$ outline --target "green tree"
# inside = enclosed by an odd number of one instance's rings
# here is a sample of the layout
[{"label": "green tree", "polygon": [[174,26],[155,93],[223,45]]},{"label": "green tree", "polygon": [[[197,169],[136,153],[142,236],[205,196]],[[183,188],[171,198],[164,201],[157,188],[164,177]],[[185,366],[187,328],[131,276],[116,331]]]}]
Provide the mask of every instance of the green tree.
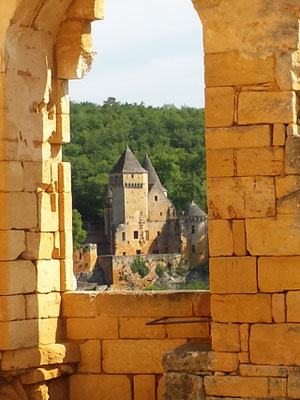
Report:
[{"label": "green tree", "polygon": [[80,245],[85,239],[87,235],[86,231],[82,229],[82,223],[81,214],[75,209],[74,208],[72,213],[73,223],[73,248],[74,250],[78,249]]}]

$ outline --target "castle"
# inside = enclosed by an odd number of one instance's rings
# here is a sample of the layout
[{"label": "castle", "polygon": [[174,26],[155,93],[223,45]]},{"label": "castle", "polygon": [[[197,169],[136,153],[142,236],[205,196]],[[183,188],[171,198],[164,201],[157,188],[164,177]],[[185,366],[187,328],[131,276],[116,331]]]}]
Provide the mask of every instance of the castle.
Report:
[{"label": "castle", "polygon": [[147,153],[141,166],[128,146],[109,174],[109,184],[107,198],[107,206],[105,210],[105,234],[110,254],[120,256],[140,254],[165,254],[182,253],[186,259],[191,259],[194,265],[199,264],[206,257],[206,226],[207,218],[205,213],[193,202],[187,209],[181,218],[177,218],[175,208],[167,196],[167,191],[163,186]]}]

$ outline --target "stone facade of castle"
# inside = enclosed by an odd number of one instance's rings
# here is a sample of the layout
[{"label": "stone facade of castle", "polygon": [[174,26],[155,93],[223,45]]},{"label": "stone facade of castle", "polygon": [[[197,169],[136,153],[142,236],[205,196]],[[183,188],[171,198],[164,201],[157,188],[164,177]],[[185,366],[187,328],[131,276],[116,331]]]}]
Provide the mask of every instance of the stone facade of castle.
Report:
[{"label": "stone facade of castle", "polygon": [[114,167],[109,174],[109,185],[107,199],[107,207],[105,211],[105,233],[109,247],[109,254],[120,256],[143,254],[167,254],[182,253],[186,259],[192,261],[195,266],[205,259],[207,252],[206,228],[207,222],[206,214],[193,202],[186,210],[182,218],[177,218],[175,208],[167,196],[167,191],[162,185],[149,156],[146,153],[142,166],[137,160],[131,150],[127,147]]}]

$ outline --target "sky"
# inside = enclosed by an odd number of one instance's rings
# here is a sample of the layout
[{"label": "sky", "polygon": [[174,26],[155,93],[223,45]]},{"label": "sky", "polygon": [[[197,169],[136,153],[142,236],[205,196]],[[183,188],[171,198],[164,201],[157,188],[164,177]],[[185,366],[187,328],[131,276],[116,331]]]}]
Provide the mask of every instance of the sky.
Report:
[{"label": "sky", "polygon": [[177,107],[186,106],[199,108],[204,106],[204,71],[203,62],[202,27],[198,16],[192,5],[191,0],[106,0],[105,7],[105,20],[94,22],[92,26],[94,49],[97,53],[92,70],[83,80],[70,82],[70,90],[71,100],[79,102],[88,101],[101,105],[108,97],[115,97],[117,101],[138,104],[143,102],[148,106],[160,107],[166,104],[173,104]]}]

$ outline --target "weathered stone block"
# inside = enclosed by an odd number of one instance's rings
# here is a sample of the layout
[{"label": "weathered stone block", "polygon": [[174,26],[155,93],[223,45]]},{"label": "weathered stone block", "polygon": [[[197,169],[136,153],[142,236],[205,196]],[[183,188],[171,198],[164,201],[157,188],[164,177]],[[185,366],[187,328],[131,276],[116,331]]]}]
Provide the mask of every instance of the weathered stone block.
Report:
[{"label": "weathered stone block", "polygon": [[23,385],[29,385],[49,380],[57,378],[62,374],[58,368],[49,367],[47,368],[40,368],[32,369],[28,371],[21,375],[21,380]]},{"label": "weathered stone block", "polygon": [[234,155],[232,149],[218,149],[214,150],[206,150],[206,163],[207,177],[215,177],[234,176]]},{"label": "weathered stone block", "polygon": [[61,194],[61,192],[67,193],[71,193],[71,164],[67,162],[63,162],[58,164],[58,190]]},{"label": "weathered stone block", "polygon": [[259,365],[245,364],[239,366],[239,371],[242,376],[250,376],[281,377],[287,377],[288,375],[288,369],[287,367],[279,366]]},{"label": "weathered stone block", "polygon": [[[202,323],[200,322],[196,324],[194,323],[189,323],[174,325],[167,325],[166,328],[167,337],[171,339],[176,339],[183,338],[181,339],[190,338],[209,338],[209,325],[206,321]],[[191,320],[196,320],[193,318],[191,318]],[[190,319],[186,319],[187,322]]]},{"label": "weathered stone block", "polygon": [[71,6],[68,10],[68,18],[75,19],[84,19],[93,21],[96,20],[103,19],[104,17],[104,1],[102,0],[86,0],[83,2],[79,0],[76,0],[75,2],[71,4]]},{"label": "weathered stone block", "polygon": [[81,360],[78,366],[78,373],[100,373],[102,369],[101,366],[101,342],[98,340],[87,340],[79,345],[80,348]]},{"label": "weathered stone block", "polygon": [[245,224],[245,220],[234,220],[232,221],[233,241],[233,250],[235,255],[238,256],[243,256],[247,254],[246,245],[246,237]]},{"label": "weathered stone block", "polygon": [[0,322],[0,350],[8,350],[21,349],[30,347],[38,345],[39,336],[38,327],[38,320],[23,320],[19,321]]},{"label": "weathered stone block", "polygon": [[246,352],[239,352],[238,355],[238,362],[241,364],[249,363],[250,361],[249,357],[249,353],[248,351]]},{"label": "weathered stone block", "polygon": [[279,176],[275,178],[276,190],[276,196],[277,198],[281,198],[289,195],[293,193],[298,191],[300,186],[300,176],[296,175],[288,175],[286,176]]},{"label": "weathered stone block", "polygon": [[25,297],[22,295],[17,295],[15,296],[0,296],[0,321],[9,321],[25,319]]},{"label": "weathered stone block", "polygon": [[212,295],[211,302],[211,308],[213,320],[217,322],[232,322],[249,323],[266,322],[270,323],[272,321],[271,304],[271,295],[267,294],[236,294],[230,295]]},{"label": "weathered stone block", "polygon": [[58,318],[60,315],[61,296],[60,293],[50,293],[46,294],[31,294],[25,296],[26,302],[26,312],[27,318]]},{"label": "weathered stone block", "polygon": [[18,260],[13,262],[0,262],[1,275],[0,284],[0,295],[4,295],[21,294],[30,293],[34,292],[36,285],[36,269],[33,263],[29,261]]},{"label": "weathered stone block", "polygon": [[205,124],[208,127],[229,126],[233,123],[234,109],[234,92],[233,88],[229,87],[219,87],[217,88],[206,88],[206,101]]},{"label": "weathered stone block", "polygon": [[287,386],[288,391],[287,393],[289,398],[291,398],[298,399],[300,395],[300,368],[298,367],[292,367],[289,369],[288,382],[288,388]]},{"label": "weathered stone block", "polygon": [[208,178],[207,183],[208,211],[209,217],[217,219],[220,218],[228,219],[241,218],[260,218],[275,215],[275,194],[274,179],[270,177],[242,177],[238,178]]},{"label": "weathered stone block", "polygon": [[209,317],[211,316],[210,307],[210,292],[200,292],[195,296],[192,301],[193,303],[193,307],[194,315],[202,317]]},{"label": "weathered stone block", "polygon": [[261,377],[249,377],[227,376],[222,377],[214,376],[206,376],[204,379],[204,384],[205,390],[208,395],[225,396],[230,396],[246,398],[252,397],[257,398],[266,398],[268,395],[268,379]]},{"label": "weathered stone block", "polygon": [[39,227],[40,231],[45,232],[55,232],[59,230],[58,206],[58,193],[49,193],[43,192],[38,194],[39,218]]},{"label": "weathered stone block", "polygon": [[208,223],[208,232],[210,240],[209,241],[209,252],[211,257],[218,256],[229,256],[233,254],[233,243],[232,226],[230,221],[226,220],[210,220]]},{"label": "weathered stone block", "polygon": [[20,162],[10,161],[12,162],[0,162],[0,192],[18,192],[24,190],[24,185],[23,168]]},{"label": "weathered stone block", "polygon": [[269,396],[272,398],[282,398],[286,397],[287,387],[287,382],[286,378],[277,378],[271,377],[269,380]]},{"label": "weathered stone block", "polygon": [[[251,255],[266,256],[293,256],[299,254],[300,242],[299,228],[300,220],[300,215],[280,215],[274,218],[254,219],[247,219],[246,222],[247,248]],[[288,238],[288,240],[282,240],[283,237]]]},{"label": "weathered stone block", "polygon": [[239,324],[228,324],[212,323],[211,327],[212,337],[212,348],[214,351],[227,352],[236,352],[240,351],[240,341]]},{"label": "weathered stone block", "polygon": [[112,318],[104,316],[100,316],[96,318],[67,318],[67,338],[70,339],[80,340],[95,339],[118,339],[118,321],[116,318]]},{"label": "weathered stone block", "polygon": [[300,324],[284,323],[286,324],[256,324],[251,327],[250,336],[250,356],[251,362],[256,364],[277,365],[300,365]]},{"label": "weathered stone block", "polygon": [[242,125],[244,124],[273,123],[294,123],[297,121],[296,100],[295,92],[289,91],[284,92],[242,92],[239,97],[238,114],[238,123]]},{"label": "weathered stone block", "polygon": [[280,198],[277,202],[277,213],[280,214],[299,214],[300,212],[300,190],[298,190],[284,197]]},{"label": "weathered stone block", "polygon": [[37,227],[37,201],[35,193],[20,192],[2,193],[0,191],[0,209],[3,210],[0,214],[0,229],[31,229]]},{"label": "weathered stone block", "polygon": [[[91,317],[96,316],[96,301],[98,294],[94,292],[77,292],[73,293],[64,293],[62,296],[62,313],[64,317]],[[76,307],[73,305],[76,304]]]},{"label": "weathered stone block", "polygon": [[70,398],[74,400],[81,400],[85,399],[94,400],[99,400],[99,388],[101,388],[101,400],[109,400],[114,399],[131,400],[131,386],[129,378],[126,376],[95,374],[83,374],[79,375],[72,375],[70,378]]},{"label": "weathered stone block", "polygon": [[240,325],[240,333],[241,351],[244,352],[248,352],[249,350],[249,324],[244,324]]},{"label": "weathered stone block", "polygon": [[26,249],[21,256],[26,259],[36,260],[41,259],[49,260],[52,258],[52,254],[54,246],[54,238],[52,233],[46,233],[26,232]]},{"label": "weathered stone block", "polygon": [[216,86],[228,86],[245,85],[272,82],[274,79],[274,62],[273,58],[259,59],[249,58],[236,51],[237,52],[233,52],[214,54],[205,54],[205,81],[207,87]]},{"label": "weathered stone block", "polygon": [[285,295],[283,294],[278,294],[276,293],[272,295],[272,315],[274,322],[278,323],[282,323],[286,321],[286,314]]},{"label": "weathered stone block", "polygon": [[237,150],[236,155],[237,172],[237,176],[245,176],[274,175],[278,175],[283,174],[284,170],[284,153],[282,148],[274,147],[268,148],[244,149]]},{"label": "weathered stone block", "polygon": [[210,258],[210,285],[211,293],[257,293],[257,279],[256,258],[252,257],[219,257],[217,258]]},{"label": "weathered stone block", "polygon": [[39,344],[42,345],[52,344],[53,343],[62,341],[62,322],[60,319],[56,318],[46,318],[42,319],[38,319],[38,326]]},{"label": "weathered stone block", "polygon": [[285,145],[286,133],[286,126],[283,124],[274,124],[273,129],[273,146],[283,146]]},{"label": "weathered stone block", "polygon": [[137,375],[135,376],[134,377],[134,399],[156,400],[155,389],[155,376],[153,375]]},{"label": "weathered stone block", "polygon": [[255,125],[251,126],[236,126],[225,128],[207,128],[205,134],[205,142],[207,150],[216,149],[227,149],[268,147],[272,144],[271,135],[271,129],[269,125]]},{"label": "weathered stone block", "polygon": [[[300,309],[299,305],[300,299],[300,291],[292,291],[288,292],[286,297],[287,317],[287,322],[300,322]],[[285,295],[280,295],[283,296]]]},{"label": "weathered stone block", "polygon": [[299,269],[300,257],[260,257],[258,263],[258,284],[260,291],[265,292],[282,292],[288,290],[300,290],[300,278]]},{"label": "weathered stone block", "polygon": [[202,377],[185,373],[170,372],[163,375],[163,400],[178,400],[182,399],[191,400],[204,400],[203,381]]},{"label": "weathered stone block", "polygon": [[149,318],[119,318],[119,332],[120,338],[130,339],[153,338],[166,338],[166,331],[164,326],[150,326],[152,325],[147,326],[146,323],[149,322]]},{"label": "weathered stone block", "polygon": [[183,339],[150,339],[144,340],[142,339],[138,341],[126,340],[104,340],[102,343],[103,365],[103,372],[110,374],[159,374],[163,372],[161,361],[163,356],[166,352],[179,346],[187,342]]},{"label": "weathered stone block", "polygon": [[25,231],[10,230],[12,231],[0,231],[0,261],[9,261],[16,260],[21,253],[25,250]]}]

